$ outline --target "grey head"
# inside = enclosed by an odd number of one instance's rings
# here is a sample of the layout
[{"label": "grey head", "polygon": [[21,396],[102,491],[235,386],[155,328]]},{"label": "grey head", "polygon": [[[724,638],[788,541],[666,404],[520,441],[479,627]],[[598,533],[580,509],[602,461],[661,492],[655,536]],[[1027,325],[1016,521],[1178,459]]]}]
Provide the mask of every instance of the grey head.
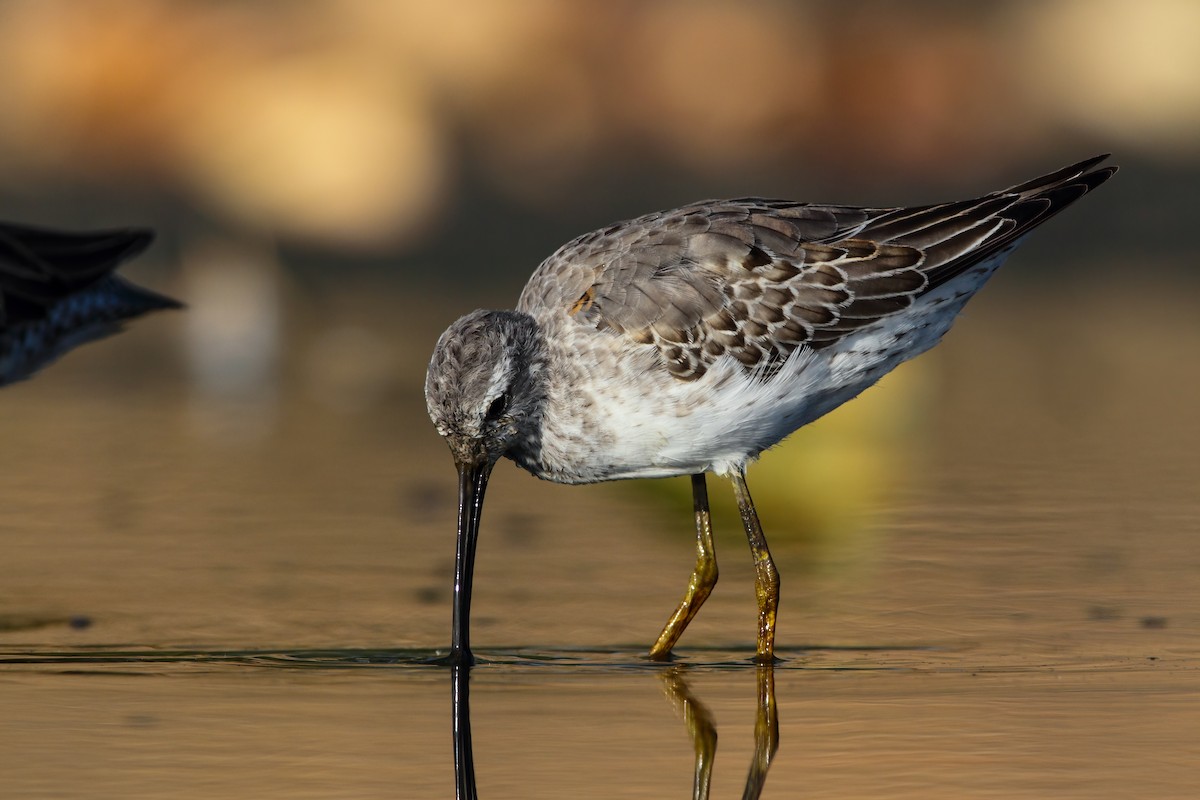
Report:
[{"label": "grey head", "polygon": [[518,311],[476,311],[454,322],[437,342],[427,374],[425,390],[429,414],[439,433],[447,440],[459,474],[459,504],[451,650],[446,662],[453,666],[469,666],[474,662],[469,643],[469,616],[474,557],[485,490],[492,468],[499,457],[536,446],[545,391],[545,353],[540,330],[533,318]]},{"label": "grey head", "polygon": [[425,392],[429,414],[440,435],[446,438],[457,464],[493,464],[515,446],[526,445],[537,436],[544,394],[542,337],[535,320],[521,312],[477,310],[457,320],[440,337],[434,351],[426,377]]}]

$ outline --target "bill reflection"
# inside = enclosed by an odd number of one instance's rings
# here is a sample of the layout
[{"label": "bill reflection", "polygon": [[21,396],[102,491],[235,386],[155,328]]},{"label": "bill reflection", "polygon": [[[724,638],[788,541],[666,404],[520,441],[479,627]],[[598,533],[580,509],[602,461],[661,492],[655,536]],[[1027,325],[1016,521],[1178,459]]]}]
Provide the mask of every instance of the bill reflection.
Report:
[{"label": "bill reflection", "polygon": [[[683,720],[693,744],[695,755],[692,796],[694,800],[707,800],[710,796],[711,779],[718,739],[715,718],[707,706],[698,699],[686,680],[686,667],[671,667],[659,673],[666,696]],[[754,752],[748,772],[743,793],[743,800],[755,800],[761,796],[771,762],[779,746],[779,727],[774,688],[774,665],[760,665],[755,668],[757,691]],[[478,797],[475,777],[469,701],[469,667],[453,666],[451,670],[453,751],[457,800],[474,800]]]}]

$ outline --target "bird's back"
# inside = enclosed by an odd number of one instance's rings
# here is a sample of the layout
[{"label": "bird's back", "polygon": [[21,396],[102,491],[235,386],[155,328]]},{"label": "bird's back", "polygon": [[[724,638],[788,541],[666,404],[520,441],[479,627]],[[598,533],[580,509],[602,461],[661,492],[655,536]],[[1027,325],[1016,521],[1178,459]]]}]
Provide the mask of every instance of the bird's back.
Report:
[{"label": "bird's back", "polygon": [[593,329],[658,347],[667,369],[682,379],[697,379],[718,356],[728,352],[750,367],[786,356],[801,343],[819,349],[912,305],[917,299],[1017,244],[1027,233],[1109,178],[1117,167],[1094,168],[1108,156],[1098,156],[1014,187],[970,200],[908,208],[868,208],[752,198],[701,202],[633,219],[576,238],[547,258],[530,278],[516,307],[547,324]]}]

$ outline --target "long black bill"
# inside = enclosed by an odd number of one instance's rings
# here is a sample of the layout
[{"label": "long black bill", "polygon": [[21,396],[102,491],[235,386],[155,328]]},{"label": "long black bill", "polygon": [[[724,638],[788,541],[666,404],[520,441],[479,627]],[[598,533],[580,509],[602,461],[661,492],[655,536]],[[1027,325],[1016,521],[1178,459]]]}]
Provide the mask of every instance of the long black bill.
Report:
[{"label": "long black bill", "polygon": [[449,661],[452,666],[471,666],[474,662],[469,639],[469,627],[473,569],[481,514],[487,482],[493,465],[486,462],[479,464],[459,464],[459,510],[452,627],[452,640]]}]

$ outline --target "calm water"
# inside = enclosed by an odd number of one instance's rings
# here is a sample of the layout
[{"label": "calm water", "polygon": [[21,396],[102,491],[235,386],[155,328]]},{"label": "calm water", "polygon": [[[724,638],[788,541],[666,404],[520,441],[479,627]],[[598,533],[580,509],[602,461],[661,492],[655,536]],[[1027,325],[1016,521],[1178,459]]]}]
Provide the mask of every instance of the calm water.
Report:
[{"label": "calm water", "polygon": [[[340,297],[318,321],[292,309],[288,347],[261,355],[257,373],[223,384],[177,368],[184,318],[151,320],[0,396],[0,440],[5,443],[0,601],[0,768],[5,796],[24,798],[447,798],[456,791],[454,726],[470,725],[470,760],[479,798],[687,797],[709,780],[712,797],[741,797],[748,781],[769,798],[1193,798],[1200,787],[1200,508],[1197,492],[1200,322],[1190,307],[1138,309],[1100,292],[1055,309],[1066,288],[1027,293],[987,291],[944,345],[838,430],[802,434],[749,473],[783,577],[779,665],[771,672],[750,666],[755,623],[751,568],[734,514],[717,511],[722,581],[667,667],[642,656],[685,586],[693,555],[685,481],[557,488],[501,466],[489,492],[476,574],[475,644],[484,662],[466,682],[429,663],[448,636],[454,512],[454,472],[419,403],[420,370],[440,324],[454,313],[378,292]],[[460,773],[468,767],[465,735],[458,738]],[[714,500],[729,488],[710,480]]]}]

